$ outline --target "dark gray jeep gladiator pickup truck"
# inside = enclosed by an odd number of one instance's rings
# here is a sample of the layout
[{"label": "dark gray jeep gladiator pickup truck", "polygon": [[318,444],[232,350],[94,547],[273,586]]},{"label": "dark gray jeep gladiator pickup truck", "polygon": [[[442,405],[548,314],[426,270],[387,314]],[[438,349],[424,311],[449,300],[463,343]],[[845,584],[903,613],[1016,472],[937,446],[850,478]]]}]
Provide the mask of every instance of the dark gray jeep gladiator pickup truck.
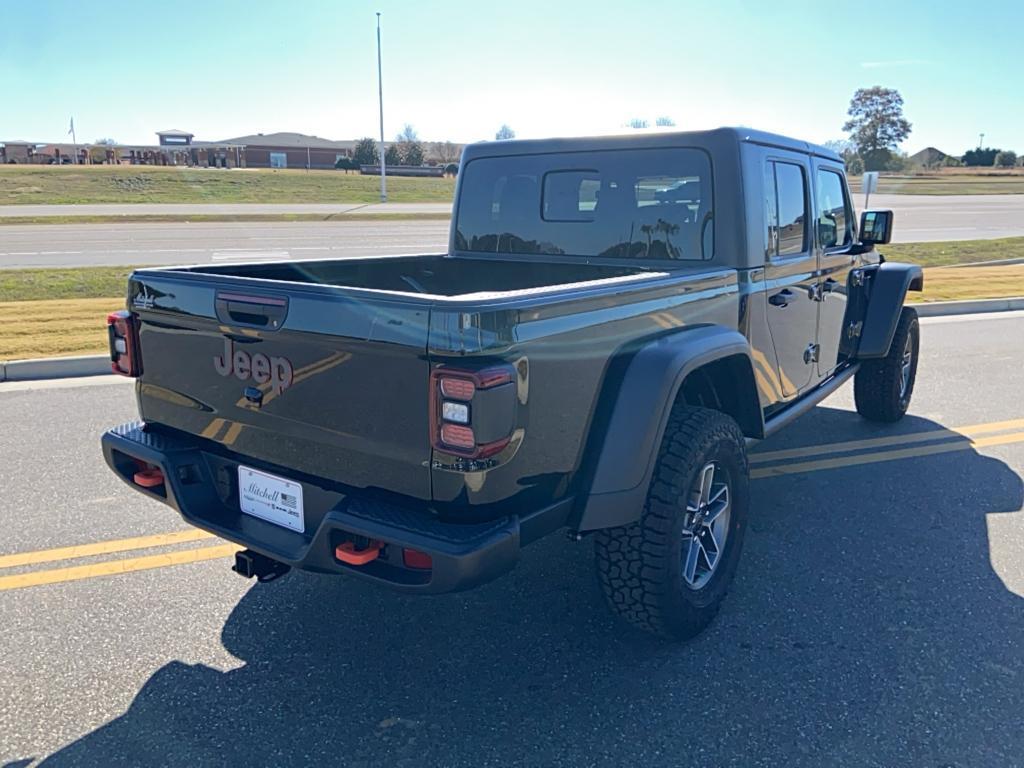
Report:
[{"label": "dark gray jeep gladiator pickup truck", "polygon": [[126,309],[108,318],[113,370],[135,378],[140,421],[113,428],[101,440],[111,470],[142,493],[175,508],[187,522],[241,545],[234,570],[267,581],[293,568],[356,576],[410,592],[435,593],[469,588],[511,570],[525,545],[564,528],[574,540],[593,533],[598,577],[612,609],[637,626],[673,639],[695,635],[714,617],[733,577],[749,517],[747,443],[767,437],[853,378],[858,412],[870,420],[895,421],[905,413],[914,387],[919,339],[916,313],[903,305],[905,293],[923,287],[920,268],[884,261],[873,247],[891,238],[891,211],[865,212],[857,225],[841,159],[824,147],[744,129],[637,136],[481,143],[464,150],[447,253],[440,255],[138,269],[129,280]]}]

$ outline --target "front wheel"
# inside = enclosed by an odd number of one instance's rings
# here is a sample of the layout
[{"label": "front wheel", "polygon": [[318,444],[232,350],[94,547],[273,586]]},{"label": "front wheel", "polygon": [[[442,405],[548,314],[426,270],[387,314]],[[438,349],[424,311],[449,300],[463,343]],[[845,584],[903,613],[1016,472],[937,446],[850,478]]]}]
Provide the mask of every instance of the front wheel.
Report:
[{"label": "front wheel", "polygon": [[744,436],[734,419],[710,409],[676,406],[670,417],[639,522],[598,532],[595,537],[595,552],[599,581],[611,608],[629,623],[669,639],[687,639],[701,632],[717,614],[733,578],[743,543],[749,505],[748,472]]},{"label": "front wheel", "polygon": [[855,402],[858,413],[868,420],[880,422],[896,422],[904,416],[909,406],[915,384],[920,346],[919,322],[916,310],[911,307],[903,307],[888,355],[883,358],[864,361],[855,376],[854,385]]}]

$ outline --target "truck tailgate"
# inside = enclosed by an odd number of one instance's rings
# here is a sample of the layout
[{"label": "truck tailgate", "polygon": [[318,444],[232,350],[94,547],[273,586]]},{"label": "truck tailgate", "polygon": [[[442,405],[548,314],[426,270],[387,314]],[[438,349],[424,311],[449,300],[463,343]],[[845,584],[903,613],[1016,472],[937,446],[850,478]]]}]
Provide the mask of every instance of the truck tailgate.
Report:
[{"label": "truck tailgate", "polygon": [[151,271],[136,272],[129,286],[129,308],[139,315],[142,369],[138,390],[140,414],[145,421],[214,441],[245,458],[282,467],[301,467],[305,473],[354,487],[373,487],[422,499],[430,499],[427,338],[430,306],[388,297],[347,297],[343,290],[313,286],[266,286],[266,282],[196,274]]}]

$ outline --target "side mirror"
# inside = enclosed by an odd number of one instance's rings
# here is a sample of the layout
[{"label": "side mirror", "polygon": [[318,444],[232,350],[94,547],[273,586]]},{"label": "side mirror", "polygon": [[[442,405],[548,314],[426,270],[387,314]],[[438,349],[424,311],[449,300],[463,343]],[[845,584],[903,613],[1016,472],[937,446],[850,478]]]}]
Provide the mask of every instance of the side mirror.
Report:
[{"label": "side mirror", "polygon": [[875,210],[862,212],[860,223],[860,242],[865,245],[888,244],[891,240],[894,214],[892,210]]}]

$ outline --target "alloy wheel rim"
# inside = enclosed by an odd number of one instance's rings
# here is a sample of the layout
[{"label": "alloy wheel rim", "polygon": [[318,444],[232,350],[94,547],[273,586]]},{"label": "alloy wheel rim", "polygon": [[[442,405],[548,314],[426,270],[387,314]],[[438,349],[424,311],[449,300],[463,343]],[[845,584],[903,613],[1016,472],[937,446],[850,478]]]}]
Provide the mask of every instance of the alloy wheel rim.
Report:
[{"label": "alloy wheel rim", "polygon": [[902,399],[906,396],[909,389],[912,370],[913,356],[913,337],[908,335],[903,352],[901,364],[900,399]]},{"label": "alloy wheel rim", "polygon": [[695,590],[703,588],[715,573],[721,563],[729,530],[731,495],[726,471],[715,462],[709,462],[698,473],[688,498],[682,537],[682,577],[686,586]]}]

